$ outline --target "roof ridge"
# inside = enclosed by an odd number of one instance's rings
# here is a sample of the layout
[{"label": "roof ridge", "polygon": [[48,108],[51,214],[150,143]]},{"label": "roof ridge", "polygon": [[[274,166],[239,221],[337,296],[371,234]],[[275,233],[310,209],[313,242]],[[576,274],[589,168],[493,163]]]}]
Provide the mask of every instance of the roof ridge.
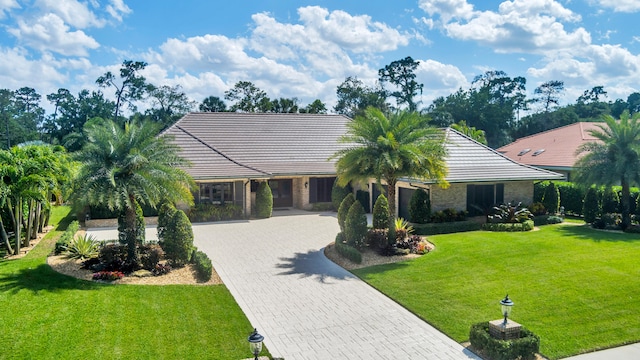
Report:
[{"label": "roof ridge", "polygon": [[173,126],[179,129],[183,132],[197,141],[215,152],[221,156],[235,164],[248,169],[262,173],[266,175],[273,175],[265,171],[252,167],[239,162],[231,158],[199,138],[183,128],[177,123]]}]

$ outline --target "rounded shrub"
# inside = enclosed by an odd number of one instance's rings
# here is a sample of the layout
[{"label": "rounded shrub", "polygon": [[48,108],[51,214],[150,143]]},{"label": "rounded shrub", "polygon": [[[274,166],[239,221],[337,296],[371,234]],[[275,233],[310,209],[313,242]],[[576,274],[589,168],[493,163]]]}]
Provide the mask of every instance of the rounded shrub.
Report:
[{"label": "rounded shrub", "polygon": [[337,178],[334,182],[332,189],[331,198],[333,206],[336,211],[339,209],[340,205],[344,199],[348,194],[352,192],[352,188],[348,185],[344,187],[338,185],[338,183]]},{"label": "rounded shrub", "polygon": [[193,263],[195,268],[197,281],[206,282],[210,280],[212,276],[213,270],[212,262],[211,261],[207,254],[203,252],[198,250],[193,255]]},{"label": "rounded shrub", "polygon": [[178,267],[188,263],[192,252],[193,244],[193,236],[192,225],[185,213],[181,210],[177,210],[170,219],[164,232],[164,238],[161,246],[164,250],[166,259],[170,261],[172,265]]},{"label": "rounded shrub", "polygon": [[414,223],[423,224],[428,222],[430,216],[431,210],[431,206],[429,196],[427,192],[423,189],[417,189],[413,194],[410,200],[409,209],[410,221]]},{"label": "rounded shrub", "polygon": [[389,214],[389,206],[388,201],[385,195],[380,194],[376,200],[374,207],[373,214],[373,229],[384,229],[388,228]]},{"label": "rounded shrub", "polygon": [[345,229],[344,231],[347,244],[357,249],[360,249],[364,247],[368,229],[366,214],[360,202],[355,201],[349,209],[345,222]]},{"label": "rounded shrub", "polygon": [[553,182],[550,182],[548,186],[546,187],[542,201],[542,203],[549,213],[550,214],[555,214],[559,211],[560,197],[559,191]]},{"label": "rounded shrub", "polygon": [[610,213],[617,213],[619,208],[619,198],[618,193],[614,191],[612,187],[607,187],[603,190],[601,204],[603,214]]},{"label": "rounded shrub", "polygon": [[172,218],[177,210],[173,204],[169,202],[164,202],[160,207],[158,212],[157,227],[157,234],[159,242],[162,243],[164,240],[164,234],[169,223],[171,218]]},{"label": "rounded shrub", "polygon": [[597,191],[592,185],[587,191],[583,203],[583,211],[584,219],[586,223],[592,223],[596,220],[600,213]]},{"label": "rounded shrub", "polygon": [[256,216],[259,218],[267,218],[271,217],[273,208],[273,195],[267,181],[262,181],[264,182],[260,182],[258,188],[256,192]]},{"label": "rounded shrub", "polygon": [[338,212],[337,216],[339,225],[342,232],[345,232],[345,221],[349,210],[355,201],[355,197],[353,193],[349,193],[343,200],[340,205],[338,209]]}]

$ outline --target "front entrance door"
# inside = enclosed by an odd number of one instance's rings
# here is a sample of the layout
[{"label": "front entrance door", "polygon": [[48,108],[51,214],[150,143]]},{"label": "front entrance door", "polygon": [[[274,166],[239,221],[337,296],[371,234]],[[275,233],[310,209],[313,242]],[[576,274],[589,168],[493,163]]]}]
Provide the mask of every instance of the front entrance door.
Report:
[{"label": "front entrance door", "polygon": [[277,180],[269,180],[269,185],[272,191],[273,199],[273,208],[293,207],[292,186],[292,179],[279,179]]}]

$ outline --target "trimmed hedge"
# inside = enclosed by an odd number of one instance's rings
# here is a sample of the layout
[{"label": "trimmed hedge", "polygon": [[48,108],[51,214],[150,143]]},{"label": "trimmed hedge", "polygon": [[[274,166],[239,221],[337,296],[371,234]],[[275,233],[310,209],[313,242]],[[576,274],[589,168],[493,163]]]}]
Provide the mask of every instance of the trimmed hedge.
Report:
[{"label": "trimmed hedge", "polygon": [[561,217],[552,215],[538,215],[540,216],[535,216],[533,220],[535,226],[543,225],[558,224],[563,222],[563,220]]},{"label": "trimmed hedge", "polygon": [[338,223],[341,230],[343,233],[345,230],[345,223],[350,207],[356,202],[355,197],[352,192],[345,196],[343,200],[339,206],[337,216]]},{"label": "trimmed hedge", "polygon": [[196,276],[197,280],[202,282],[206,282],[210,280],[212,276],[213,268],[212,263],[210,259],[207,254],[199,250],[194,252],[192,261],[194,265],[196,272]]},{"label": "trimmed hedge", "polygon": [[414,233],[418,235],[430,235],[445,234],[461,232],[474,231],[480,230],[483,224],[473,221],[462,221],[442,223],[413,224]]},{"label": "trimmed hedge", "polygon": [[338,183],[337,178],[334,182],[332,189],[331,198],[333,206],[333,207],[336,211],[339,209],[340,205],[344,199],[348,194],[352,192],[351,186],[349,184],[345,187],[339,186]]},{"label": "trimmed hedge", "polygon": [[268,218],[272,216],[273,204],[273,198],[272,191],[267,181],[263,181],[259,183],[258,188],[256,192],[256,216],[259,218]]},{"label": "trimmed hedge", "polygon": [[376,200],[374,206],[372,222],[373,220],[373,228],[380,229],[387,229],[389,222],[389,206],[387,198],[384,194],[380,194]]},{"label": "trimmed hedge", "polygon": [[369,192],[367,191],[361,190],[357,190],[356,193],[355,197],[357,201],[361,203],[366,214],[370,212],[370,207]]},{"label": "trimmed hedge", "polygon": [[534,226],[534,220],[528,220],[522,223],[486,223],[482,225],[482,230],[488,231],[501,232],[510,232],[529,231],[533,230]]},{"label": "trimmed hedge", "polygon": [[355,201],[350,208],[347,214],[344,224],[344,232],[347,244],[358,249],[362,249],[365,245],[365,241],[368,229],[367,226],[367,218],[362,205],[359,201]]},{"label": "trimmed hedge", "polygon": [[353,262],[358,264],[362,262],[362,254],[355,248],[348,245],[344,243],[344,233],[338,233],[336,237],[335,243],[335,248],[338,253],[342,256],[348,259]]},{"label": "trimmed hedge", "polygon": [[593,223],[598,217],[601,211],[599,205],[598,196],[597,191],[595,187],[590,187],[587,191],[584,200],[583,205],[583,209],[584,219],[586,223]]},{"label": "trimmed hedge", "polygon": [[221,205],[215,204],[206,204],[196,204],[194,208],[189,209],[188,214],[190,221],[195,222],[223,221],[241,219],[243,216],[243,209],[240,205],[228,204]]},{"label": "trimmed hedge", "polygon": [[556,186],[554,182],[550,182],[548,186],[546,187],[544,195],[542,201],[542,203],[549,213],[553,215],[559,211],[560,203],[560,193]]},{"label": "trimmed hedge", "polygon": [[424,189],[418,188],[413,194],[410,200],[409,208],[410,220],[412,223],[416,223],[423,224],[428,222],[431,214],[431,205],[428,193]]},{"label": "trimmed hedge", "polygon": [[163,238],[161,246],[165,253],[165,257],[170,261],[172,266],[180,267],[188,262],[192,252],[194,235],[193,237],[192,225],[185,213],[181,210],[177,209],[173,214],[171,218],[169,219],[163,232]]},{"label": "trimmed hedge", "polygon": [[491,337],[489,333],[489,322],[483,322],[472,325],[470,331],[470,342],[474,349],[482,352],[493,360],[509,360],[516,359],[531,360],[535,359],[536,354],[539,350],[540,342],[540,338],[532,332],[524,327],[521,328],[521,338],[512,340],[501,340]]}]

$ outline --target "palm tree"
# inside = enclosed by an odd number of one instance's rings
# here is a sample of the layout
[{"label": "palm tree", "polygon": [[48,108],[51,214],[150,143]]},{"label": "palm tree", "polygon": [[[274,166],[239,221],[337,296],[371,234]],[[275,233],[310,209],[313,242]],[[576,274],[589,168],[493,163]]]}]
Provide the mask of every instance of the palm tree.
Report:
[{"label": "palm tree", "polygon": [[153,206],[157,205],[163,200],[192,203],[193,198],[190,190],[193,184],[191,177],[181,168],[187,165],[186,160],[179,156],[177,146],[170,144],[170,139],[165,136],[158,136],[158,127],[151,122],[135,123],[128,123],[122,128],[112,121],[108,120],[100,124],[91,124],[84,129],[88,140],[76,157],[82,164],[73,197],[81,203],[89,205],[103,205],[112,210],[125,212],[125,237],[128,249],[128,260],[131,265],[136,266],[139,262],[136,240],[136,202]]},{"label": "palm tree", "polygon": [[610,185],[620,184],[622,188],[621,200],[622,208],[622,227],[626,228],[630,223],[630,184],[640,184],[640,113],[635,113],[632,118],[627,111],[621,115],[620,121],[616,121],[611,115],[602,116],[607,126],[598,124],[599,130],[591,130],[590,134],[600,141],[587,143],[578,148],[577,154],[587,153],[576,162],[577,171],[575,181],[588,186],[593,184]]},{"label": "palm tree", "polygon": [[447,172],[445,160],[446,152],[444,145],[443,132],[428,125],[429,119],[415,112],[403,111],[386,116],[378,109],[370,107],[366,109],[363,115],[358,116],[348,124],[347,134],[341,137],[339,141],[353,145],[334,154],[332,158],[338,158],[337,165],[338,184],[343,186],[352,181],[361,181],[374,178],[380,183],[382,179],[388,184],[389,220],[389,229],[392,231],[397,211],[395,197],[396,184],[400,178],[407,177],[434,180],[444,186],[448,185],[444,179]]}]

